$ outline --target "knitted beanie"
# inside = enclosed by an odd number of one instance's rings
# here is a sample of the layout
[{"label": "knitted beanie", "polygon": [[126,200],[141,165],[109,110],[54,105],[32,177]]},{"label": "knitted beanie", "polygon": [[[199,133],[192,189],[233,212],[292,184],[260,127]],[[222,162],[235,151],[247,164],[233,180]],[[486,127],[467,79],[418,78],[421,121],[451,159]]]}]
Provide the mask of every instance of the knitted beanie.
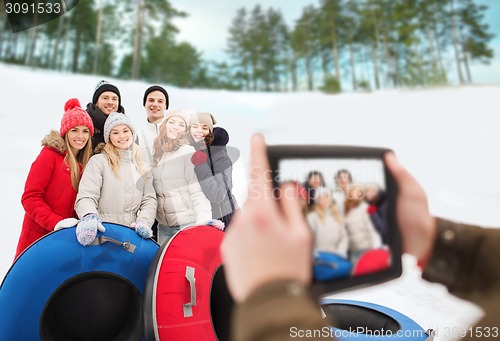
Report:
[{"label": "knitted beanie", "polygon": [[97,104],[100,95],[106,91],[110,91],[114,93],[118,96],[119,106],[121,106],[121,96],[119,91],[117,87],[104,80],[101,80],[96,86],[92,101],[94,103],[92,104]]},{"label": "knitted beanie", "polygon": [[200,113],[195,113],[191,115],[190,122],[191,125],[196,123],[203,124],[207,125],[211,133],[212,132],[213,134],[213,125],[217,123],[213,115],[210,113],[198,112]]},{"label": "knitted beanie", "polygon": [[115,112],[113,112],[108,116],[104,125],[104,129],[103,133],[105,142],[108,143],[109,141],[110,134],[112,129],[120,125],[127,125],[130,129],[131,130],[133,135],[135,135],[135,130],[130,119],[124,114]]},{"label": "knitted beanie", "polygon": [[145,106],[147,98],[147,97],[151,92],[155,91],[159,91],[163,93],[165,97],[166,101],[166,109],[168,109],[169,105],[169,97],[167,91],[162,87],[158,85],[154,85],[150,87],[145,91],[143,99],[143,106]]},{"label": "knitted beanie", "polygon": [[187,131],[190,124],[190,119],[193,114],[195,114],[195,110],[193,109],[187,109],[185,110],[175,110],[167,111],[167,117],[165,121],[166,122],[170,117],[177,116],[181,118],[185,121],[186,125],[186,129]]},{"label": "knitted beanie", "polygon": [[64,137],[67,132],[71,129],[78,126],[86,126],[90,131],[90,135],[93,136],[94,132],[94,128],[93,123],[90,117],[86,111],[82,109],[79,100],[75,98],[72,98],[65,103],[64,109],[64,113],[61,120],[60,133],[61,137]]}]

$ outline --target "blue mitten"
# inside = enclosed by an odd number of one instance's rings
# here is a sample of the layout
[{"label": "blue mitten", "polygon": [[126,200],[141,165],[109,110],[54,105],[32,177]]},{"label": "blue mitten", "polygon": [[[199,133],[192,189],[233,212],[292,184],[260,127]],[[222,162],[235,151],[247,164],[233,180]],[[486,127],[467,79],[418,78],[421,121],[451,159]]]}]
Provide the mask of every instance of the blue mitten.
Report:
[{"label": "blue mitten", "polygon": [[86,215],[81,219],[76,228],[76,236],[79,243],[84,246],[89,245],[95,240],[98,230],[105,233],[105,229],[97,215],[93,213]]},{"label": "blue mitten", "polygon": [[202,225],[206,225],[214,227],[222,231],[224,231],[225,226],[224,222],[221,221],[216,219],[211,219],[209,220]]},{"label": "blue mitten", "polygon": [[152,229],[148,226],[147,222],[143,220],[138,220],[137,222],[132,225],[135,226],[135,230],[138,235],[145,239],[151,238],[153,235]]}]

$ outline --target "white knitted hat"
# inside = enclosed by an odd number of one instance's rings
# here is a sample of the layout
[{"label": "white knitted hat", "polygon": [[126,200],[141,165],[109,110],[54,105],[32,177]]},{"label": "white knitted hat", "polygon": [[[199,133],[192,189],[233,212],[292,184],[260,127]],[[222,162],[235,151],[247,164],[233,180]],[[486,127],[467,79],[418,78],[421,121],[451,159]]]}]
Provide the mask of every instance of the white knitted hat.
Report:
[{"label": "white knitted hat", "polygon": [[104,125],[104,129],[103,133],[105,142],[108,143],[111,130],[117,126],[122,125],[127,125],[131,130],[133,135],[135,135],[135,130],[130,119],[124,114],[120,113],[114,112],[108,116]]}]

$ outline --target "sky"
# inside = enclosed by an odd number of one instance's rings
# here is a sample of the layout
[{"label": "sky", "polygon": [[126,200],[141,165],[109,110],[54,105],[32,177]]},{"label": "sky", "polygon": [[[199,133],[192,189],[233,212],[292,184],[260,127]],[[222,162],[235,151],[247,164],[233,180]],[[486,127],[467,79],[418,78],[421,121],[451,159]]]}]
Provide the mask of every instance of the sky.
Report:
[{"label": "sky", "polygon": [[[243,7],[250,10],[259,4],[265,9],[271,7],[281,11],[288,25],[292,27],[301,14],[304,7],[312,4],[317,6],[320,0],[274,0],[265,2],[253,0],[215,0],[211,1],[195,0],[169,0],[173,7],[189,14],[187,18],[177,18],[174,22],[180,31],[177,37],[181,41],[189,42],[202,52],[204,60],[211,60],[220,61],[228,58],[224,51],[227,45],[228,30],[238,9]],[[475,0],[476,3],[488,5],[489,9],[485,16],[485,23],[490,24],[490,31],[496,35],[491,45],[494,50],[496,58],[489,66],[476,63],[471,64],[471,69],[473,80],[478,83],[500,84],[500,19],[500,1],[494,0]],[[450,72],[451,81],[455,81],[456,75],[454,71]]]},{"label": "sky", "polygon": [[[394,150],[398,158],[422,185],[427,194],[431,213],[444,218],[486,226],[500,226],[500,158],[498,153],[500,120],[497,102],[500,86],[471,86],[439,88],[420,90],[386,90],[367,93],[344,93],[336,96],[319,93],[259,93],[212,90],[181,89],[162,84],[168,90],[172,109],[192,108],[213,113],[219,124],[228,130],[230,137],[229,145],[242,151],[234,166],[233,177],[234,191],[239,204],[244,202],[249,164],[249,139],[254,132],[262,132],[269,144],[326,144],[386,147]],[[0,144],[4,146],[0,168],[0,211],[2,218],[2,234],[0,240],[0,281],[4,276],[12,263],[24,216],[24,210],[20,201],[29,168],[40,151],[40,140],[52,129],[59,129],[64,104],[70,97],[77,97],[83,105],[91,98],[95,84],[102,78],[91,75],[80,75],[8,65],[0,63],[0,79],[10,81],[0,83],[0,126],[5,128],[0,137]],[[439,341],[450,341],[452,335],[445,333],[447,328],[463,328],[472,324],[481,316],[480,308],[451,296],[443,286],[424,281],[413,257],[405,256],[403,260],[403,276],[393,281],[372,287],[335,294],[335,298],[359,300],[382,305],[406,315],[423,327],[441,331]],[[150,84],[140,81],[130,81],[106,78],[120,89],[123,99],[122,103],[135,126],[142,127],[146,117],[142,102],[143,92]]]}]

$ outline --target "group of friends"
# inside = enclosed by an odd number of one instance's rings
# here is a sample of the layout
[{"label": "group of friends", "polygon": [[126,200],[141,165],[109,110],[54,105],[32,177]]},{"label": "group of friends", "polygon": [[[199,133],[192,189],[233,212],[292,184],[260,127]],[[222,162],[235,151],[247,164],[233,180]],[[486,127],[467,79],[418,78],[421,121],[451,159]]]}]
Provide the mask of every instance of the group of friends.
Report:
[{"label": "group of friends", "polygon": [[[148,115],[147,127],[137,132],[125,114],[118,89],[107,82],[99,83],[86,112],[75,99],[67,101],[59,132],[51,132],[42,142],[43,148],[30,170],[21,202],[26,211],[16,257],[32,243],[51,231],[76,225],[77,240],[84,245],[91,243],[99,229],[104,230],[101,221],[111,220],[132,227],[144,238],[151,237],[154,220],[158,221],[158,241],[162,242],[175,231],[191,224],[217,219],[231,226],[222,242],[221,251],[227,286],[236,303],[231,324],[232,340],[241,341],[292,340],[291,328],[318,331],[331,325],[307,290],[312,278],[312,258],[313,236],[296,193],[297,187],[288,183],[282,185],[283,196],[277,201],[272,194],[273,186],[264,138],[257,134],[252,138],[249,195],[240,211],[231,193],[231,163],[224,148],[229,136],[222,128],[216,129],[214,115],[184,111],[171,111],[165,115],[168,105],[168,94],[162,87],[154,86],[147,89],[142,100]],[[500,234],[498,230],[460,224],[437,218],[429,213],[426,196],[421,186],[397,160],[394,154],[386,154],[385,161],[398,186],[396,213],[404,250],[418,259],[425,279],[444,284],[452,294],[474,302],[484,309],[485,315],[464,337],[468,339],[498,338],[498,318],[500,311],[500,269],[495,260],[499,250]],[[101,153],[93,155],[99,143],[103,143]],[[309,340],[325,338],[314,334]],[[214,200],[219,195],[224,201]]]},{"label": "group of friends", "polygon": [[32,165],[28,175],[21,201],[26,212],[16,252],[16,258],[35,241],[54,230],[76,226],[76,238],[81,245],[90,245],[95,239],[98,231],[105,232],[102,222],[111,222],[133,228],[143,238],[155,237],[160,244],[164,243],[179,230],[188,226],[208,224],[220,229],[227,228],[238,205],[232,193],[232,163],[226,148],[230,136],[223,127],[213,127],[217,122],[213,114],[190,109],[182,110],[169,110],[169,94],[162,86],[154,85],[145,90],[143,104],[147,114],[147,122],[140,131],[135,128],[121,103],[121,94],[117,87],[107,81],[101,81],[97,85],[90,103],[83,110],[78,99],[74,98],[66,101],[59,131],[51,131],[42,141],[42,150]]},{"label": "group of friends", "polygon": [[309,172],[303,185],[296,181],[299,201],[303,209],[304,216],[313,232],[314,250],[333,253],[355,262],[358,257],[367,250],[379,248],[387,244],[386,194],[376,183],[361,184],[354,181],[352,173],[347,169],[339,169],[334,176],[335,189],[331,189],[326,185],[325,178],[322,172],[315,170]]}]

